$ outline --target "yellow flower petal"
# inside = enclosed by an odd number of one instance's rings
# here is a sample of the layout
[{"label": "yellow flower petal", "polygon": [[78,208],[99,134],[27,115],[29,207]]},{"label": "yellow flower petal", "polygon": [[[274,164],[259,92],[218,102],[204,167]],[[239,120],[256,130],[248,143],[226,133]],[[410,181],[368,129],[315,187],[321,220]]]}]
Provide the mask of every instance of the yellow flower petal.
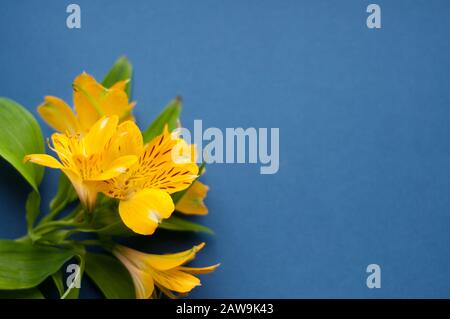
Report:
[{"label": "yellow flower petal", "polygon": [[207,274],[212,272],[220,266],[220,264],[215,264],[215,265],[204,267],[199,268],[193,267],[187,267],[183,266],[177,267],[178,270],[186,272],[194,275],[197,274]]},{"label": "yellow flower petal", "polygon": [[110,117],[103,117],[99,120],[92,126],[87,134],[84,139],[84,145],[86,149],[87,154],[92,154],[99,153],[103,151],[107,142],[109,141],[116,131],[118,122],[118,116],[112,116]]},{"label": "yellow flower petal", "polygon": [[128,115],[132,108],[128,101],[128,97],[126,92],[120,90],[112,89],[107,91],[107,92],[99,102],[103,111],[104,111],[104,115],[108,116],[113,115],[117,115],[120,119],[124,118]]},{"label": "yellow flower petal", "polygon": [[62,164],[53,157],[49,155],[43,154],[29,154],[24,157],[25,162],[29,161],[37,164],[40,165],[52,168],[56,168],[59,169],[63,167]]},{"label": "yellow flower petal", "polygon": [[128,118],[135,103],[129,103],[127,94],[124,90],[127,81],[121,81],[109,89],[105,88],[100,84],[91,76],[85,73],[83,73],[75,79],[73,84],[74,90],[74,105],[78,115],[82,127],[85,131],[102,116],[106,116],[117,115],[120,120]]},{"label": "yellow flower petal", "polygon": [[174,209],[174,205],[170,196],[166,192],[155,189],[144,189],[132,195],[129,199],[120,201],[119,210],[120,215],[125,225],[138,234],[147,235],[153,234],[162,218],[169,218]]},{"label": "yellow flower petal", "polygon": [[56,130],[63,132],[67,131],[72,134],[77,133],[80,129],[79,124],[74,114],[69,106],[62,100],[56,97],[50,96],[46,96],[43,104],[39,105],[37,110],[38,112],[47,124]]},{"label": "yellow flower petal", "polygon": [[118,154],[125,155],[141,155],[143,148],[143,139],[142,134],[140,130],[134,122],[130,121],[125,121],[118,126],[116,137],[112,144],[112,148],[116,150]]},{"label": "yellow flower petal", "polygon": [[196,180],[177,203],[175,209],[179,212],[189,215],[204,215],[208,214],[208,210],[206,206],[203,201],[209,189],[206,185]]},{"label": "yellow flower petal", "polygon": [[104,115],[104,112],[101,108],[98,100],[105,90],[100,84],[98,84],[94,78],[86,73],[83,73],[74,79],[73,86],[74,91],[73,94],[74,106],[78,116],[81,127],[84,131],[88,131],[89,129],[98,119]]},{"label": "yellow flower petal", "polygon": [[95,183],[90,182],[82,180],[74,174],[68,173],[71,171],[63,170],[64,172],[69,178],[76,191],[81,203],[86,207],[89,212],[92,212],[95,208],[98,191],[96,187]]},{"label": "yellow flower petal", "polygon": [[154,290],[154,284],[153,279],[150,273],[142,271],[135,266],[132,261],[131,261],[124,255],[119,252],[118,250],[113,251],[115,256],[119,259],[129,272],[133,281],[135,289],[136,297],[138,299],[146,299],[150,298]]},{"label": "yellow flower petal", "polygon": [[116,83],[109,89],[105,88],[90,75],[86,73],[82,73],[73,80],[73,101],[75,112],[63,101],[58,98],[50,96],[46,97],[43,104],[38,107],[38,111],[45,121],[52,127],[61,132],[68,132],[71,134],[79,134],[83,135],[88,132],[91,126],[103,116],[110,116],[114,115],[118,116],[120,121],[130,120],[134,120],[131,112],[135,105],[135,102],[130,103],[125,89],[129,80],[120,81]]},{"label": "yellow flower petal", "polygon": [[157,285],[157,286],[159,290],[160,291],[169,298],[172,299],[176,299],[183,298],[188,296],[188,293],[178,293],[176,294],[171,291],[160,285]]},{"label": "yellow flower petal", "polygon": [[195,163],[197,160],[197,148],[195,144],[188,144],[185,140],[175,137],[177,136],[171,135],[171,137],[176,143],[171,152],[172,160],[174,163],[178,164]]},{"label": "yellow flower petal", "polygon": [[185,293],[189,292],[194,288],[201,285],[200,280],[196,277],[190,274],[180,271],[176,269],[169,269],[171,270],[161,271],[155,270],[151,271],[154,280],[158,285],[173,291],[181,293]]},{"label": "yellow flower petal", "polygon": [[94,77],[85,72],[82,73],[76,77],[73,83],[78,86],[83,87],[85,87],[89,85],[97,84],[97,82]]},{"label": "yellow flower petal", "polygon": [[53,151],[57,153],[58,156],[64,165],[64,166],[69,167],[73,169],[76,165],[73,165],[73,159],[76,154],[81,155],[82,151],[81,146],[77,137],[72,136],[70,137],[65,134],[58,133],[54,133],[51,137],[53,147],[49,146]]},{"label": "yellow flower petal", "polygon": [[[180,253],[160,255],[144,253],[121,245],[116,245],[113,250],[113,254],[116,255],[129,271],[133,279],[138,294],[139,291],[139,296],[149,296],[153,286],[157,286],[162,293],[171,298],[178,298],[189,292],[195,287],[201,285],[200,280],[192,275],[197,274],[205,274],[214,271],[219,265],[213,265],[208,267],[198,268],[185,267],[181,266],[194,258],[197,251],[204,247],[204,242],[192,248]],[[148,279],[144,274],[150,275],[152,279]],[[148,288],[149,284],[152,287]]]},{"label": "yellow flower petal", "polygon": [[124,91],[126,86],[130,81],[130,79],[126,79],[128,80],[124,80],[116,82],[113,86],[110,87],[110,89],[115,89],[119,90]]},{"label": "yellow flower petal", "polygon": [[180,141],[176,139],[173,139],[170,133],[166,129],[164,133],[154,138],[150,143],[145,146],[144,151],[139,160],[140,165],[133,174],[144,177],[141,188],[156,188],[165,190],[169,193],[174,193],[185,189],[197,178],[198,170],[198,166],[194,163],[189,163],[177,164],[173,161],[172,154],[173,149]]},{"label": "yellow flower petal", "polygon": [[166,270],[178,267],[190,261],[195,258],[196,253],[202,249],[205,245],[205,243],[200,244],[192,248],[182,252],[170,254],[145,254],[144,260],[146,264],[155,269],[160,270]]},{"label": "yellow flower petal", "polygon": [[135,120],[134,116],[133,116],[131,111],[132,111],[136,104],[136,102],[131,102],[129,105],[129,109],[130,109],[128,113],[121,117],[121,120],[122,122],[127,121],[131,121],[135,122]]},{"label": "yellow flower petal", "polygon": [[123,156],[116,159],[107,167],[105,171],[98,175],[87,179],[89,181],[102,181],[111,179],[117,176],[126,172],[132,165],[136,163],[138,157],[134,155],[126,155],[128,156]]},{"label": "yellow flower petal", "polygon": [[139,299],[149,299],[152,295],[154,291],[154,284],[152,276],[148,273],[147,273],[140,271],[136,275],[132,276],[133,281],[135,288],[136,298]]}]

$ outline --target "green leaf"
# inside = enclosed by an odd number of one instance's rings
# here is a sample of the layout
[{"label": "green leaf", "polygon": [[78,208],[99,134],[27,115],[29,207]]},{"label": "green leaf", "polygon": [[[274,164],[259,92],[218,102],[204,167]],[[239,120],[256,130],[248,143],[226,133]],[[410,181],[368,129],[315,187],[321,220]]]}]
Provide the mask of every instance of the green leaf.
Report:
[{"label": "green leaf", "polygon": [[111,299],[135,299],[135,291],[131,277],[127,270],[117,259],[107,255],[87,252],[86,257],[86,273],[100,289],[106,298]]},{"label": "green leaf", "polygon": [[0,289],[5,289],[9,290],[18,289],[22,289],[34,287],[54,273],[67,261],[75,254],[71,251],[45,246],[34,245],[29,243],[6,240],[0,240]]},{"label": "green leaf", "polygon": [[34,288],[25,289],[17,290],[0,290],[0,299],[45,299],[44,297],[38,288],[34,287]]},{"label": "green leaf", "polygon": [[159,135],[163,132],[164,127],[167,123],[169,131],[173,130],[177,127],[177,123],[180,116],[181,110],[181,98],[177,97],[169,103],[150,126],[143,133],[143,138],[145,143],[149,142],[155,137]]},{"label": "green leaf", "polygon": [[69,236],[73,234],[73,230],[69,229],[59,229],[61,228],[54,230],[44,234],[45,235],[40,235],[32,234],[33,239],[35,244],[36,243],[47,245],[55,245],[59,244]]},{"label": "green leaf", "polygon": [[214,233],[212,230],[205,226],[189,221],[186,220],[175,215],[172,215],[170,218],[162,221],[158,228],[175,231],[182,231],[201,232],[213,235]]},{"label": "green leaf", "polygon": [[42,166],[30,163],[23,163],[24,155],[35,153],[44,153],[45,151],[41,130],[33,115],[22,106],[15,102],[9,99],[0,97],[0,155],[16,169],[25,178],[35,191],[38,191],[38,187],[42,179],[44,170]]},{"label": "green leaf", "polygon": [[56,273],[52,274],[52,279],[57,289],[60,296],[61,297],[63,296],[64,292],[64,288],[62,272],[61,270],[58,270]]},{"label": "green leaf", "polygon": [[118,59],[105,77],[102,82],[102,85],[109,88],[119,81],[130,79],[127,85],[125,90],[130,100],[131,97],[131,86],[132,70],[132,66],[128,59],[124,56]]},{"label": "green leaf", "polygon": [[127,237],[137,235],[127,227],[122,221],[117,210],[117,205],[108,205],[98,209],[94,212],[93,217],[92,225],[95,230],[96,228],[99,235],[120,236]]},{"label": "green leaf", "polygon": [[50,203],[50,210],[52,214],[56,214],[61,211],[69,204],[73,202],[78,198],[77,194],[70,181],[64,173],[61,173],[59,177],[57,193]]},{"label": "green leaf", "polygon": [[33,190],[28,196],[26,203],[26,219],[28,232],[31,232],[34,223],[36,219],[40,212],[40,197],[39,193]]}]

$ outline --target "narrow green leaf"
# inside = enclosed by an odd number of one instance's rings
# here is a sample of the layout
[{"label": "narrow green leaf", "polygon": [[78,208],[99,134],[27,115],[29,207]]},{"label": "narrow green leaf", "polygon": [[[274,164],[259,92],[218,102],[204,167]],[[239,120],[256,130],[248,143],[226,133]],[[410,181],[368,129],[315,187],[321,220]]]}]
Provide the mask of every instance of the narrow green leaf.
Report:
[{"label": "narrow green leaf", "polygon": [[132,70],[132,66],[128,59],[124,56],[118,59],[109,71],[103,80],[102,85],[109,88],[119,81],[130,79],[126,87],[126,92],[130,100],[131,98],[131,86]]},{"label": "narrow green leaf", "polygon": [[169,131],[173,130],[177,127],[177,123],[179,119],[181,111],[181,106],[182,102],[180,97],[177,97],[169,103],[148,128],[143,133],[143,138],[145,143],[149,142],[155,137],[162,133],[165,125],[167,124]]},{"label": "narrow green leaf", "polygon": [[130,274],[127,270],[117,259],[107,255],[87,252],[86,257],[86,273],[100,289],[106,298],[111,299],[135,299],[135,291]]},{"label": "narrow green leaf", "polygon": [[30,163],[23,163],[24,155],[35,153],[44,153],[45,149],[41,130],[36,120],[31,113],[22,106],[12,100],[5,98],[0,98],[0,137],[0,155],[18,171],[37,192],[38,187],[42,179],[44,170],[42,166]]},{"label": "narrow green leaf", "polygon": [[56,273],[52,274],[52,279],[57,289],[60,296],[61,297],[63,296],[64,292],[64,288],[62,272],[61,270],[58,270]]},{"label": "narrow green leaf", "polygon": [[69,236],[74,233],[72,229],[57,229],[52,231],[51,231],[43,235],[39,235],[33,234],[34,243],[37,243],[45,245],[55,245],[59,244]]},{"label": "narrow green leaf", "polygon": [[0,240],[0,289],[22,289],[34,287],[54,273],[67,261],[73,256],[73,252],[52,247],[35,245],[28,243],[9,240]]},{"label": "narrow green leaf", "polygon": [[184,219],[175,215],[172,215],[169,219],[163,220],[161,224],[160,223],[159,228],[168,230],[177,231],[182,231],[201,232],[213,235],[214,233],[212,230],[207,227]]},{"label": "narrow green leaf", "polygon": [[0,290],[0,299],[45,299],[44,297],[38,288],[34,287],[34,288],[25,289],[17,290]]},{"label": "narrow green leaf", "polygon": [[127,237],[137,235],[127,227],[122,221],[117,210],[117,205],[108,205],[98,209],[94,212],[92,224],[93,228],[97,230],[98,235],[118,236]]},{"label": "narrow green leaf", "polygon": [[39,193],[33,190],[28,196],[26,203],[26,219],[28,232],[31,232],[34,223],[40,212],[40,197]]},{"label": "narrow green leaf", "polygon": [[60,173],[57,192],[55,196],[50,203],[50,210],[52,214],[56,214],[61,211],[69,204],[73,202],[78,198],[77,194],[70,181],[64,173]]},{"label": "narrow green leaf", "polygon": [[126,226],[125,225],[121,220],[117,221],[100,229],[96,232],[100,235],[105,236],[114,236],[127,237],[136,236],[137,234],[135,233]]}]

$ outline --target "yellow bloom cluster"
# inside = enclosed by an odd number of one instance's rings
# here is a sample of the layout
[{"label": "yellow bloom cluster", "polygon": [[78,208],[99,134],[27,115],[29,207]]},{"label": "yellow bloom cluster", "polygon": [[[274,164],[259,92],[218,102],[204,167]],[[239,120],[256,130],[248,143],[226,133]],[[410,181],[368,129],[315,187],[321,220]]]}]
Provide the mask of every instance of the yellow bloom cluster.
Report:
[{"label": "yellow bloom cluster", "polygon": [[172,292],[183,294],[190,292],[195,287],[200,285],[200,280],[193,275],[198,274],[206,274],[215,270],[220,264],[200,268],[186,267],[185,264],[194,259],[197,252],[205,246],[204,242],[188,250],[173,254],[160,255],[143,253],[120,245],[117,245],[113,252],[116,257],[123,263],[130,273],[135,286],[137,299],[147,299],[152,297],[155,293],[154,287],[157,286],[161,292],[172,298],[178,297]]},{"label": "yellow bloom cluster", "polygon": [[[48,96],[37,109],[43,120],[58,132],[53,134],[49,146],[56,154],[57,158],[44,154],[31,154],[26,156],[24,160],[48,167],[59,169],[68,177],[75,189],[81,202],[89,213],[95,213],[97,195],[101,193],[119,201],[118,210],[123,223],[137,234],[146,235],[153,234],[162,220],[169,218],[175,209],[171,194],[189,188],[177,205],[176,209],[181,213],[203,215],[208,213],[203,201],[209,187],[197,181],[199,170],[195,160],[195,148],[168,131],[167,126],[163,132],[148,143],[144,143],[142,134],[131,113],[135,103],[130,103],[125,88],[127,81],[120,81],[110,88],[105,88],[90,75],[83,73],[73,81],[73,91],[74,111],[58,97]],[[199,284],[199,280],[191,274],[204,273],[215,270],[216,266],[201,268],[190,268],[181,266],[193,258],[203,244],[185,252],[169,255],[153,255],[141,253],[119,245],[113,251],[116,256],[127,268],[132,276],[136,289],[137,297],[148,298],[154,294],[154,284],[169,296],[171,291],[186,293]]]},{"label": "yellow bloom cluster", "polygon": [[76,77],[73,83],[73,98],[75,113],[72,110],[64,101],[56,97],[50,96],[46,96],[43,103],[38,108],[38,113],[41,115],[45,122],[58,131],[73,134],[81,133],[86,134],[94,124],[103,116],[117,116],[120,121],[133,120],[131,113],[135,103],[130,103],[125,88],[129,80],[119,81],[108,89],[99,84],[93,77],[86,73],[83,73]]}]

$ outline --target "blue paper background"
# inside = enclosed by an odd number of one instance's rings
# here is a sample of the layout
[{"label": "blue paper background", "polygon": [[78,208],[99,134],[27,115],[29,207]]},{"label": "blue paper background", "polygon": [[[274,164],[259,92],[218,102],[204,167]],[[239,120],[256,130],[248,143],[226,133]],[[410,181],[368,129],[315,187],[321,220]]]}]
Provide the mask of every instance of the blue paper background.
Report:
[{"label": "blue paper background", "polygon": [[[209,165],[204,179],[211,188],[207,202],[211,214],[200,220],[217,232],[215,237],[192,235],[172,236],[162,233],[158,238],[165,238],[164,247],[156,244],[154,238],[135,244],[153,251],[177,251],[204,240],[208,243],[196,261],[197,265],[223,263],[216,273],[203,277],[203,285],[191,294],[196,297],[450,297],[450,141],[450,3],[446,1],[376,1],[382,7],[382,30],[369,30],[366,26],[368,1],[81,1],[82,29],[70,31],[65,25],[67,1],[1,1],[0,3],[0,95],[15,99],[33,112],[45,95],[55,95],[71,102],[71,82],[83,69],[101,79],[117,57],[125,53],[135,66],[133,96],[138,102],[135,113],[141,127],[145,127],[169,100],[179,93],[184,97],[183,123],[191,128],[194,119],[202,119],[204,127],[280,127],[280,171],[274,175],[260,175],[258,165]],[[0,237],[15,238],[25,232],[23,205],[29,187],[2,161],[0,168]],[[382,289],[366,288],[366,265],[377,262],[382,268]],[[55,190],[56,171],[48,171],[42,187],[45,201],[50,199]],[[98,291],[91,287],[82,296],[99,297]],[[45,137],[52,131],[41,121]]]}]

